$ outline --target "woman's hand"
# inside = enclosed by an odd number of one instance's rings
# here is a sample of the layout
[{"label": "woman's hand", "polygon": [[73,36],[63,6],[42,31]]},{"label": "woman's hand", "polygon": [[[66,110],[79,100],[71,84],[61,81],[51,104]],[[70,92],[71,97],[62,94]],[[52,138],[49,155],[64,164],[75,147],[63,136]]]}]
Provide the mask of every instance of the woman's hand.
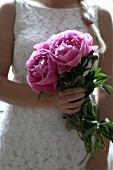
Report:
[{"label": "woman's hand", "polygon": [[107,155],[108,155],[106,150],[103,150],[96,152],[93,156],[92,155],[88,161],[86,168],[86,170],[108,170],[108,168]]},{"label": "woman's hand", "polygon": [[59,111],[64,113],[71,114],[77,113],[81,108],[81,107],[85,100],[84,98],[85,96],[85,89],[80,87],[75,87],[77,88],[71,88],[60,91],[57,92],[56,95],[52,95],[51,101],[53,98],[54,105]]}]

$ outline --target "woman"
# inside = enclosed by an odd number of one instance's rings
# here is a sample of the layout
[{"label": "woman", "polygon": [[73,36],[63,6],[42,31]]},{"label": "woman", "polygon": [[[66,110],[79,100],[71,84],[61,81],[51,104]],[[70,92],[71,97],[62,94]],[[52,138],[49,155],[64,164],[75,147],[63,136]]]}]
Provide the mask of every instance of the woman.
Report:
[{"label": "woman", "polygon": [[[103,53],[105,50],[104,40],[107,47],[104,57],[100,58],[99,65],[105,73],[112,76],[112,37],[112,32],[111,19],[110,15],[106,10],[98,8],[97,6],[91,7],[94,11],[94,17],[91,12],[85,1],[75,0],[20,0],[5,0],[1,3],[0,14],[0,81],[0,99],[8,103],[9,103],[4,114],[6,115],[2,124],[1,133],[0,169],[5,170],[63,170],[107,170],[107,158],[109,141],[106,141],[106,150],[103,150],[93,155],[95,159],[89,158],[88,162],[78,166],[78,162],[85,156],[85,149],[82,142],[79,138],[75,131],[68,132],[65,128],[61,112],[69,114],[77,113],[80,109],[84,101],[85,90],[82,88],[69,89],[61,92],[56,92],[56,95],[50,96],[46,94],[41,97],[37,103],[37,94],[35,94],[27,84],[26,79],[27,72],[25,66],[28,59],[32,52],[34,44],[47,40],[51,35],[69,29],[74,29],[85,32],[92,31],[92,35],[98,40],[99,48],[99,52]],[[99,91],[98,100],[99,116],[100,120],[107,116],[113,121],[112,110],[113,112],[112,98],[105,94]],[[10,82],[7,78],[8,72],[11,65],[13,66],[14,80]],[[112,78],[107,81],[112,85]],[[100,28],[101,36],[98,30],[95,25]],[[72,106],[71,101],[75,101]],[[92,16],[93,23],[91,20],[90,20]]]}]

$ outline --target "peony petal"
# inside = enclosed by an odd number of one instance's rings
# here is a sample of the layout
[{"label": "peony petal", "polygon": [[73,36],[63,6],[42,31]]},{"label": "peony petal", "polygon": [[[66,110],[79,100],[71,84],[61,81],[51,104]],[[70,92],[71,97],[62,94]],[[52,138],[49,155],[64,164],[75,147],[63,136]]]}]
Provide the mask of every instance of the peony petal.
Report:
[{"label": "peony petal", "polygon": [[42,42],[34,45],[33,47],[38,50],[42,49],[46,49],[49,50],[49,42],[47,40],[46,42]]},{"label": "peony petal", "polygon": [[36,83],[42,85],[49,84],[53,84],[51,83],[56,84],[57,84],[58,79],[58,75],[56,71],[52,70],[50,70],[45,78],[43,79],[39,82]]}]

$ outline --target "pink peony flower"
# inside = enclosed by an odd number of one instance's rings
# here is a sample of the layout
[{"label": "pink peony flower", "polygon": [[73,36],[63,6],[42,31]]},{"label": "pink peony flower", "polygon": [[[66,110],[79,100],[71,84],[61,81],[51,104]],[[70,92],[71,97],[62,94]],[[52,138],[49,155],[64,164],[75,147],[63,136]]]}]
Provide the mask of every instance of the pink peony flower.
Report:
[{"label": "pink peony flower", "polygon": [[67,30],[67,31],[59,33],[60,34],[52,35],[49,41],[49,47],[51,51],[51,57],[53,61],[57,63],[58,69],[58,73],[61,74],[62,74],[67,71],[68,72],[70,71],[72,67],[76,67],[80,62],[82,57],[86,56],[92,50],[96,51],[98,47],[92,45],[93,43],[93,39],[91,35],[87,33],[84,33],[73,30]]},{"label": "pink peony flower", "polygon": [[[57,80],[58,78],[58,73],[56,67],[56,63],[53,62],[50,56],[47,44],[43,44],[39,43],[41,44],[35,46],[37,49],[37,51],[34,51],[27,62],[26,61],[26,66],[28,70],[27,80],[29,85],[31,86],[32,90],[38,93],[42,91],[46,92],[47,93],[52,93],[56,91]],[[47,48],[44,48],[45,47]]]}]

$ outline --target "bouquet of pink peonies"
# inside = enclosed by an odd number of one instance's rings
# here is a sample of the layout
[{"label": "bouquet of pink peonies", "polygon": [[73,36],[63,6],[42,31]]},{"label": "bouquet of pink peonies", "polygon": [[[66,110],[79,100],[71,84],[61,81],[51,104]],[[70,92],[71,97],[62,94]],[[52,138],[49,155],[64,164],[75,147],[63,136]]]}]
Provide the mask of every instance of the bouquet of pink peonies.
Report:
[{"label": "bouquet of pink peonies", "polygon": [[[109,139],[113,142],[113,123],[107,118],[98,122],[98,116],[96,106],[92,100],[91,95],[95,88],[99,87],[104,90],[109,94],[111,94],[112,87],[103,83],[110,77],[100,72],[102,68],[94,69],[93,67],[95,63],[98,59],[98,54],[97,56],[96,52],[99,46],[93,45],[93,39],[91,35],[87,33],[84,33],[73,30],[68,30],[59,34],[53,35],[45,42],[40,43],[35,45],[34,48],[36,49],[32,54],[26,64],[28,71],[27,80],[33,91],[41,94],[42,92],[49,93],[53,93],[57,90],[60,90],[68,88],[79,87],[84,87],[86,90],[85,97],[85,101],[81,109],[78,113],[70,115],[65,113],[63,118],[67,119],[66,126],[68,130],[75,129],[77,130],[78,134],[83,141],[85,145],[87,154],[91,153],[96,150],[99,150],[105,146],[104,139],[103,141],[103,136]],[[93,135],[96,139],[96,143],[93,145],[92,139]]]}]

